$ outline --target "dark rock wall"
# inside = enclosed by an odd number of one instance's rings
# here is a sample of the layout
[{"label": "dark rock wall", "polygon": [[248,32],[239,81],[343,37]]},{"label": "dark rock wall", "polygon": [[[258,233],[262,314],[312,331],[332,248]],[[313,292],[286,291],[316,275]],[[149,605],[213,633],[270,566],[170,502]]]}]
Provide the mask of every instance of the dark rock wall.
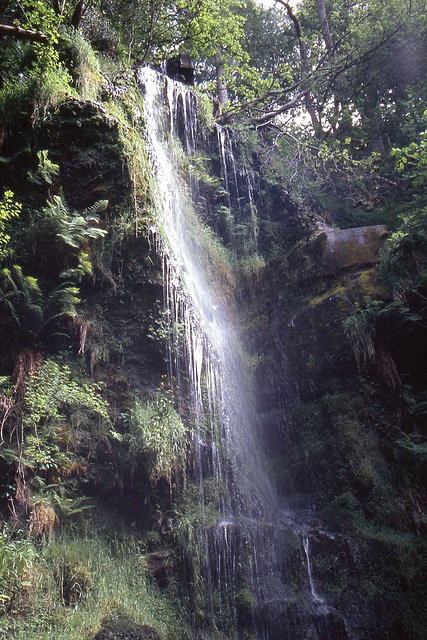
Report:
[{"label": "dark rock wall", "polygon": [[[252,297],[252,313],[246,321],[246,334],[254,352],[259,355],[256,371],[260,431],[276,485],[285,505],[308,526],[313,577],[318,590],[331,609],[329,630],[318,631],[320,638],[419,639],[424,637],[425,619],[419,603],[425,596],[426,571],[422,561],[425,545],[422,526],[416,514],[423,503],[423,491],[416,479],[406,467],[405,456],[394,443],[403,412],[397,391],[358,369],[351,343],[344,329],[344,322],[366,298],[387,299],[387,293],[377,280],[376,269],[388,233],[384,226],[345,230],[321,230],[310,240],[302,240],[280,260],[269,263],[257,294]],[[283,580],[293,580],[292,570],[287,569]],[[290,632],[281,636],[279,631],[271,637],[294,637]],[[344,619],[346,630],[340,629]]]}]

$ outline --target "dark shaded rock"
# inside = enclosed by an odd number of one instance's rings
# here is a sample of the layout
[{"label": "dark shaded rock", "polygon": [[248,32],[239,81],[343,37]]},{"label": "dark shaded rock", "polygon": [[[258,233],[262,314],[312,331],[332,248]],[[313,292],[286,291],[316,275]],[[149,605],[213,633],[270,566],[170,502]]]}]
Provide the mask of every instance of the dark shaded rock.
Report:
[{"label": "dark shaded rock", "polygon": [[104,620],[103,623],[103,628],[98,632],[94,638],[94,640],[161,640],[160,637],[155,628],[144,625],[138,625],[128,619],[121,616],[112,616]]},{"label": "dark shaded rock", "polygon": [[169,550],[164,550],[151,553],[146,557],[148,568],[160,588],[165,588],[173,582],[174,574],[174,565],[172,552]]},{"label": "dark shaded rock", "polygon": [[338,613],[325,607],[314,607],[305,602],[289,601],[272,601],[264,604],[257,612],[257,627],[264,635],[261,637],[267,637],[271,640],[293,640],[305,638],[312,640],[349,640],[349,635],[344,621]]},{"label": "dark shaded rock", "polygon": [[71,99],[63,103],[42,122],[37,131],[38,147],[49,149],[49,157],[60,165],[60,180],[66,201],[70,208],[81,209],[90,206],[98,199],[107,199],[111,206],[123,206],[128,201],[131,188],[129,175],[123,150],[117,121],[110,117],[101,103]]},{"label": "dark shaded rock", "polygon": [[182,82],[188,85],[192,85],[194,81],[194,68],[189,52],[183,52],[177,56],[166,61],[166,73],[171,78]]}]

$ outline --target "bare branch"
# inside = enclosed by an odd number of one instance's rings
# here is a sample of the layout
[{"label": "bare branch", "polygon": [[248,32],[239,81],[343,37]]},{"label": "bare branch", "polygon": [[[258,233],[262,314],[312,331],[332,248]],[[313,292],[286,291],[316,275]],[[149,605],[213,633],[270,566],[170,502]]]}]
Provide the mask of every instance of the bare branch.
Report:
[{"label": "bare branch", "polygon": [[34,31],[29,29],[25,29],[18,26],[12,26],[0,24],[0,36],[4,36],[13,37],[17,39],[24,40],[40,42],[44,44],[48,44],[49,40],[47,35],[39,31]]},{"label": "bare branch", "polygon": [[253,118],[249,119],[249,123],[256,126],[262,125],[267,123],[274,119],[279,115],[291,109],[297,105],[301,100],[305,98],[308,92],[308,88],[306,91],[300,92],[295,95],[290,101],[283,105],[269,112],[268,112],[257,118]]}]

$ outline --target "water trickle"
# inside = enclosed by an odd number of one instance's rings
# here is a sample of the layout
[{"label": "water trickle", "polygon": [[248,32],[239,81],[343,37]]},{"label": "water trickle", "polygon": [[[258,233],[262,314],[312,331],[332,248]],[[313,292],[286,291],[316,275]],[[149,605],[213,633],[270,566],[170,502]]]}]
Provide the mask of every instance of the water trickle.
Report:
[{"label": "water trickle", "polygon": [[254,173],[251,169],[249,171],[245,160],[244,169],[246,177],[247,190],[251,220],[252,230],[254,241],[256,251],[258,251],[258,239],[259,231],[258,214],[255,202],[254,193]]},{"label": "water trickle", "polygon": [[[255,191],[260,198],[260,191],[256,184],[254,171],[249,167],[246,158],[239,153],[236,142],[230,130],[225,127],[216,125],[222,179],[226,193],[227,202],[227,206],[235,209],[237,217],[244,220],[245,214],[249,216],[252,232],[254,248],[258,252],[258,241],[259,227],[257,207],[255,201]],[[246,199],[246,210],[243,204]]]},{"label": "water trickle", "polygon": [[309,580],[311,595],[314,602],[318,604],[324,604],[324,600],[316,593],[314,586],[313,578],[312,574],[310,557],[309,546],[309,538],[307,534],[303,536],[303,545],[306,558],[307,567],[307,571]]},{"label": "water trickle", "polygon": [[228,176],[227,158],[226,147],[227,138],[226,133],[226,129],[218,125],[216,129],[217,133],[219,152],[221,167],[221,173],[224,183],[226,194],[228,206],[231,207],[231,198],[229,181]]}]

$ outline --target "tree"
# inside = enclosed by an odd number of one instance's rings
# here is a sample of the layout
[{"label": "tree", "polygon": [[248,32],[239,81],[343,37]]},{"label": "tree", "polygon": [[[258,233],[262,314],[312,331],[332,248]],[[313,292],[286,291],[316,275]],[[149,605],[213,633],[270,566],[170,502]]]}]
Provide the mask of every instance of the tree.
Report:
[{"label": "tree", "polygon": [[[412,80],[419,81],[426,76],[425,54],[426,32],[426,0],[416,0],[412,3],[406,2],[398,7],[390,0],[371,0],[365,3],[349,4],[340,0],[334,0],[327,5],[323,0],[306,0],[295,10],[286,0],[275,0],[282,7],[293,31],[293,52],[285,51],[284,56],[288,65],[283,79],[277,78],[276,85],[256,96],[253,102],[242,105],[250,116],[250,122],[257,127],[276,121],[285,113],[296,111],[303,103],[310,118],[314,134],[321,137],[335,136],[343,139],[353,127],[353,121],[365,117],[372,125],[375,118],[377,131],[383,129],[380,121],[384,116],[374,115],[381,110],[381,104],[390,104],[389,113],[398,98],[402,105]],[[412,52],[420,62],[413,68],[408,66],[406,77],[401,72],[404,60],[406,67]]]}]

